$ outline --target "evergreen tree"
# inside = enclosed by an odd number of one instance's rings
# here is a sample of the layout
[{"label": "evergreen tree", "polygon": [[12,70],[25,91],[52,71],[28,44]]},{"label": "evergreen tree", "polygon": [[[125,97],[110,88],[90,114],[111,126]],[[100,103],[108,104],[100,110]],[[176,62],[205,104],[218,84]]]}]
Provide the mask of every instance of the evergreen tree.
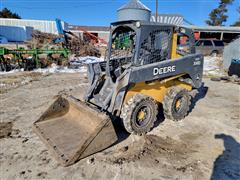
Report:
[{"label": "evergreen tree", "polygon": [[227,5],[231,4],[234,0],[220,0],[219,6],[211,11],[209,15],[209,20],[206,21],[206,25],[207,24],[211,26],[221,26],[227,21],[228,17],[226,14],[228,12]]},{"label": "evergreen tree", "polygon": [[0,13],[0,18],[10,18],[17,19],[21,19],[21,17],[17,14],[10,11],[9,9],[5,8],[1,10]]}]

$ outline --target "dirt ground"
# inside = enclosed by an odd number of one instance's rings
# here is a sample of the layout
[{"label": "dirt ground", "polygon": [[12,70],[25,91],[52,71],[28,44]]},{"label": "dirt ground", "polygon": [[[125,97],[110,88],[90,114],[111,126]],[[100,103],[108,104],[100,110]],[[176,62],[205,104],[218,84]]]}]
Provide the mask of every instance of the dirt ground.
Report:
[{"label": "dirt ground", "polygon": [[[204,85],[200,90],[200,92],[193,101],[194,107],[187,118],[179,122],[174,122],[160,118],[154,129],[145,136],[141,137],[133,135],[129,135],[120,128],[116,129],[120,138],[118,143],[110,148],[82,160],[70,167],[61,167],[51,155],[43,144],[32,130],[32,124],[50,104],[52,99],[60,92],[66,90],[74,93],[78,92],[80,98],[87,83],[86,74],[82,73],[66,74],[47,74],[27,75],[23,72],[12,75],[1,75],[1,83],[0,100],[0,173],[0,179],[8,180],[17,179],[74,179],[110,179],[119,180],[126,179],[179,180],[203,180],[207,179],[216,180],[240,179],[240,86],[229,82],[215,82],[205,78]],[[26,79],[26,75],[29,79],[23,83],[15,83],[11,86],[12,80],[19,82],[19,78]]]}]

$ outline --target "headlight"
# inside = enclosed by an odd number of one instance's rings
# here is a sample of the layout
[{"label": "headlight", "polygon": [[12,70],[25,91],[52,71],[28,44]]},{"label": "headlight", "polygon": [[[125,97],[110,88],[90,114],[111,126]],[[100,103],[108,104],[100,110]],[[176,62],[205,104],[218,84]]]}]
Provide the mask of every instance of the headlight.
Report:
[{"label": "headlight", "polygon": [[139,28],[140,28],[141,24],[140,22],[136,22],[136,27]]}]

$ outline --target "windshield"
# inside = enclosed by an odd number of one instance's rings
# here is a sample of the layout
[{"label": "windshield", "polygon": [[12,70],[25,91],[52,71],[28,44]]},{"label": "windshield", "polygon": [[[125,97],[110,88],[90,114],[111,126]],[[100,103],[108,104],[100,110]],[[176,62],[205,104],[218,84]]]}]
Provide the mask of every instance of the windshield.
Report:
[{"label": "windshield", "polygon": [[224,46],[224,45],[223,41],[218,41],[214,40],[213,43],[214,41],[215,46]]},{"label": "windshield", "polygon": [[119,27],[113,32],[112,37],[112,42],[111,51],[110,60],[115,59],[119,59],[132,57],[134,52],[136,41],[136,35],[135,31],[128,27]]}]

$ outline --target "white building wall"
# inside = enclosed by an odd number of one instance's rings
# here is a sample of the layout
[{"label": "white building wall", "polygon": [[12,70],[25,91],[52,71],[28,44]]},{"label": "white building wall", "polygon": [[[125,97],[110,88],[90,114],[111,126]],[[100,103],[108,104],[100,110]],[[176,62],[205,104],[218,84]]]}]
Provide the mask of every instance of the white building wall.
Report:
[{"label": "white building wall", "polygon": [[[32,20],[20,19],[16,19],[0,18],[0,27],[1,25],[8,26],[27,26],[32,27],[36,30],[47,33],[58,34],[58,33],[55,21],[39,20]],[[63,28],[66,29],[68,28],[68,24],[62,21]]]},{"label": "white building wall", "polygon": [[23,42],[27,40],[30,40],[31,38],[31,36],[33,29],[32,27],[20,26],[1,26],[0,24],[0,36],[2,36],[6,38],[7,38],[8,41],[17,42]]}]

